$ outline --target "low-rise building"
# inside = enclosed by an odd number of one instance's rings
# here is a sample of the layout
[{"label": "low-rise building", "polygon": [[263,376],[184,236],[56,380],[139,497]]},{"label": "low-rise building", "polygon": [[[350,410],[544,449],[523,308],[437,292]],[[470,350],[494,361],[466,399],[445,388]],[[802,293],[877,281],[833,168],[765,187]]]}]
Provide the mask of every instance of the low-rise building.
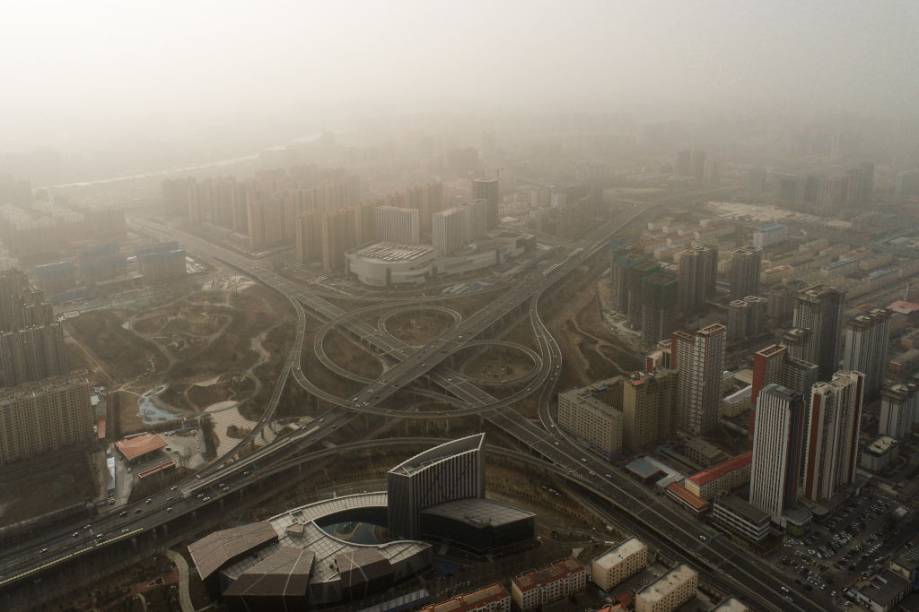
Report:
[{"label": "low-rise building", "polygon": [[752,452],[746,452],[687,478],[684,487],[698,497],[707,501],[720,494],[728,492],[750,481]]},{"label": "low-rise building", "polygon": [[862,468],[872,472],[878,472],[884,469],[888,466],[897,458],[899,450],[899,444],[897,440],[887,435],[882,435],[873,441],[868,447],[864,448],[860,456],[860,464]]},{"label": "low-rise building", "polygon": [[558,393],[558,423],[562,429],[586,442],[598,452],[611,458],[622,450],[624,422],[621,409],[623,393],[622,387],[623,381],[622,377],[614,377],[588,386]]},{"label": "low-rise building", "polygon": [[533,610],[549,603],[563,599],[586,588],[588,577],[588,571],[587,567],[570,558],[552,564],[546,567],[528,572],[513,579],[511,591],[513,601],[520,610]]},{"label": "low-rise building", "polygon": [[749,612],[750,608],[735,598],[731,597],[721,602],[717,607],[713,608],[711,612]]},{"label": "low-rise building", "polygon": [[346,253],[348,264],[348,271],[364,284],[379,287],[403,284],[423,285],[434,273],[434,262],[436,255],[434,248],[427,245],[380,242]]},{"label": "low-rise building", "polygon": [[769,514],[753,506],[743,499],[730,495],[717,498],[714,502],[712,516],[716,524],[723,528],[737,533],[746,539],[756,542],[760,542],[768,536],[770,525],[770,518]]},{"label": "low-rise building", "polygon": [[873,612],[890,612],[902,600],[910,590],[910,584],[901,577],[889,570],[885,570],[870,579],[867,585],[854,590],[856,600]]},{"label": "low-rise building", "polygon": [[469,593],[458,595],[442,602],[421,607],[421,612],[509,612],[511,608],[511,596],[505,587],[499,583],[495,583]]},{"label": "low-rise building", "polygon": [[591,565],[591,571],[592,581],[603,590],[608,591],[629,577],[644,569],[649,564],[649,552],[647,546],[636,538],[631,538],[594,560]]},{"label": "low-rise building", "polygon": [[666,489],[667,495],[679,504],[692,512],[696,514],[701,514],[709,510],[710,504],[687,490],[685,486],[678,482],[671,482]]},{"label": "low-rise building", "polygon": [[668,573],[638,593],[635,598],[635,612],[669,612],[677,609],[695,596],[698,585],[698,574],[684,563]]}]

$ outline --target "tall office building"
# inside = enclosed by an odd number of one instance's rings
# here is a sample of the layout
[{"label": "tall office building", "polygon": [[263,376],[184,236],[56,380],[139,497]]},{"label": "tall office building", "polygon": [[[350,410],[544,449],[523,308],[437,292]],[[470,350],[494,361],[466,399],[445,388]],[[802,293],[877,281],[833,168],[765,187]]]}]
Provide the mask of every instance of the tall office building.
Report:
[{"label": "tall office building", "polygon": [[885,309],[873,309],[867,314],[859,315],[847,322],[844,334],[843,369],[861,371],[865,376],[865,386],[864,397],[866,402],[871,402],[879,396],[885,378],[889,340],[889,321],[890,313]]},{"label": "tall office building", "polygon": [[449,255],[466,245],[466,219],[467,211],[460,207],[455,207],[434,214],[432,222],[432,245],[441,255]]},{"label": "tall office building", "polygon": [[387,473],[388,513],[388,528],[392,536],[404,539],[417,539],[420,531],[421,511],[436,505],[467,498],[485,498],[484,454],[483,449],[485,434],[475,434],[447,442],[418,454],[393,468]]},{"label": "tall office building", "polygon": [[913,424],[919,416],[916,411],[919,407],[919,394],[916,385],[896,384],[884,388],[881,392],[881,405],[878,429],[879,435],[886,435],[899,440],[905,440],[911,433]]},{"label": "tall office building", "polygon": [[668,272],[659,271],[641,277],[641,310],[640,325],[643,343],[654,344],[662,339],[670,336],[674,329],[677,289],[677,284],[675,276]]},{"label": "tall office building", "polygon": [[733,251],[730,263],[730,281],[732,296],[737,299],[759,294],[762,251],[751,247],[744,247]]},{"label": "tall office building", "polygon": [[500,188],[498,179],[477,179],[473,181],[472,188],[473,199],[478,200],[484,200],[486,203],[486,221],[487,229],[492,229],[498,225],[500,216]]},{"label": "tall office building", "polygon": [[420,244],[420,216],[418,210],[389,206],[378,206],[376,210],[376,217],[375,221],[377,237],[384,242],[391,242],[399,244]]},{"label": "tall office building", "polygon": [[692,333],[677,331],[672,336],[672,365],[678,372],[678,412],[680,416],[680,427],[693,435],[701,435],[711,430],[718,422],[726,339],[726,328],[720,324],[712,324]]},{"label": "tall office building", "polygon": [[685,314],[696,314],[704,310],[707,299],[715,293],[715,285],[717,278],[718,251],[714,248],[702,245],[691,248],[683,252],[679,257],[677,277],[678,289],[678,309]]},{"label": "tall office building", "polygon": [[94,436],[95,417],[90,402],[90,384],[84,373],[49,378],[42,381],[29,383],[0,391],[0,464],[8,463],[65,447],[74,444],[90,442]]},{"label": "tall office building", "polygon": [[793,322],[794,328],[804,330],[801,347],[801,354],[795,356],[818,365],[820,378],[827,381],[838,368],[841,355],[842,329],[846,301],[845,292],[832,287],[817,284],[800,291],[796,299]]},{"label": "tall office building", "polygon": [[676,372],[665,370],[653,373],[641,372],[632,373],[624,382],[622,406],[623,422],[623,444],[630,450],[638,450],[659,441],[666,440],[673,435],[676,423],[676,411],[677,377]]},{"label": "tall office building", "polygon": [[829,500],[854,480],[857,462],[864,379],[862,373],[851,371],[840,371],[835,373],[829,382],[818,382],[812,388],[806,440],[803,496],[813,501]]},{"label": "tall office building", "polygon": [[755,432],[754,436],[749,499],[750,504],[769,514],[773,522],[780,523],[782,514],[797,501],[800,467],[803,457],[805,426],[805,411],[802,395],[772,382],[761,390],[757,403]]},{"label": "tall office building", "polygon": [[847,170],[845,178],[846,182],[845,203],[851,207],[869,205],[872,200],[872,196],[874,188],[874,164],[870,162],[865,162],[857,167]]}]

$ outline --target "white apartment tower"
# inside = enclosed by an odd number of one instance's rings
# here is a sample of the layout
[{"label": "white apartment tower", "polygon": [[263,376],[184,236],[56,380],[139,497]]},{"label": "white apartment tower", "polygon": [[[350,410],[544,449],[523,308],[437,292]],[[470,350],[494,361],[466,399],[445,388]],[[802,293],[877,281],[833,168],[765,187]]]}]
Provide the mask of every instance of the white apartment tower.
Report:
[{"label": "white apartment tower", "polygon": [[829,499],[854,480],[857,463],[858,445],[863,396],[864,376],[858,371],[840,371],[834,374],[830,382],[817,382],[812,389],[806,439],[803,496],[813,501],[819,501]]},{"label": "white apartment tower", "polygon": [[773,522],[780,523],[782,514],[797,501],[800,466],[804,447],[805,415],[803,400],[801,394],[774,383],[765,386],[760,392],[757,403],[750,486],[750,504],[769,514]]},{"label": "white apartment tower", "polygon": [[724,364],[726,329],[724,325],[713,324],[700,329],[693,333],[681,332],[674,333],[672,339],[672,357],[675,361],[675,368],[678,372],[678,412],[680,419],[680,427],[692,435],[702,435],[717,425],[721,395],[721,381]]},{"label": "white apartment tower", "polygon": [[419,210],[392,206],[378,206],[376,210],[376,217],[375,222],[378,239],[384,242],[391,242],[401,244],[420,244],[420,215]]}]

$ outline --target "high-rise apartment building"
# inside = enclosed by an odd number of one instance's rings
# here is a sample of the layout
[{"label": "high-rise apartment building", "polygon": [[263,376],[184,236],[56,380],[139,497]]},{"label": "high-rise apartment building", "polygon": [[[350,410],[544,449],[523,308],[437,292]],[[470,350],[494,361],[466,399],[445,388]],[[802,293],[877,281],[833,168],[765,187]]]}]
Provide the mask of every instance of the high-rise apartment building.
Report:
[{"label": "high-rise apartment building", "polygon": [[752,403],[755,407],[760,392],[767,384],[776,383],[802,395],[807,407],[812,386],[818,381],[818,369],[815,364],[792,357],[785,346],[778,344],[774,344],[755,352],[753,356],[753,374],[751,394]]},{"label": "high-rise apartment building", "polygon": [[466,215],[466,241],[471,242],[485,237],[488,230],[487,207],[487,200],[477,199],[463,205]]},{"label": "high-rise apartment building", "polygon": [[794,328],[807,331],[802,336],[800,353],[795,356],[818,365],[820,378],[827,381],[839,367],[839,362],[841,357],[842,329],[846,300],[844,291],[818,284],[807,288],[799,292],[796,301],[793,320]]},{"label": "high-rise apartment building", "polygon": [[420,215],[417,210],[390,206],[378,206],[376,210],[376,217],[375,222],[377,235],[380,241],[401,244],[420,244]]},{"label": "high-rise apartment building", "polygon": [[717,274],[718,250],[705,245],[693,247],[685,251],[679,256],[677,277],[678,289],[678,309],[685,314],[696,314],[704,309],[708,298],[715,293]]},{"label": "high-rise apartment building", "polygon": [[681,428],[693,435],[701,435],[711,430],[718,422],[726,339],[726,328],[720,324],[711,324],[692,333],[680,331],[674,333],[672,337],[672,365],[678,372],[678,387],[677,402]]},{"label": "high-rise apartment building", "polygon": [[25,273],[17,269],[11,269],[0,272],[0,332],[13,331],[32,326],[44,325],[54,322],[53,307],[45,301],[45,297],[42,291],[33,289]]},{"label": "high-rise apartment building", "polygon": [[308,211],[298,217],[296,226],[295,250],[298,263],[307,264],[314,261],[322,260],[322,221],[323,211]]},{"label": "high-rise apartment building", "polygon": [[643,343],[653,344],[671,335],[675,326],[677,287],[676,277],[670,272],[659,271],[641,277],[640,325]]},{"label": "high-rise apartment building", "polygon": [[864,378],[861,373],[852,371],[840,371],[835,373],[829,382],[818,382],[813,386],[811,397],[806,440],[803,496],[813,501],[823,501],[831,498],[854,480],[857,461]]},{"label": "high-rise apartment building", "polygon": [[29,327],[0,334],[0,387],[10,387],[33,381],[39,381],[48,377],[61,375],[67,372],[62,325],[56,322],[45,325]]},{"label": "high-rise apartment building", "polygon": [[732,342],[740,342],[752,338],[757,338],[768,331],[768,299],[758,296],[749,295],[742,299],[733,300],[728,304],[727,323],[727,330],[728,340]]},{"label": "high-rise apartment building", "polygon": [[[662,277],[652,286],[643,287],[644,279],[659,271],[659,266],[654,260],[637,251],[625,250],[619,250],[614,253],[611,268],[612,293],[614,307],[620,312],[626,316],[631,326],[636,328],[640,326],[643,318],[642,308],[644,301],[644,293],[648,293],[649,298],[654,299],[651,294],[658,292],[665,293],[670,290]],[[652,305],[647,314],[653,318],[655,309]]]},{"label": "high-rise apartment building", "polygon": [[856,316],[847,322],[844,334],[843,369],[861,371],[865,376],[865,401],[870,402],[877,398],[883,385],[886,372],[889,337],[889,321],[890,313],[885,309],[873,309],[869,313]]},{"label": "high-rise apartment building", "polygon": [[802,395],[775,383],[769,383],[760,392],[757,404],[749,499],[750,504],[769,514],[773,522],[781,523],[783,513],[797,502],[799,478],[804,448],[805,422],[805,410]]},{"label": "high-rise apartment building", "polygon": [[629,376],[623,383],[622,411],[623,419],[623,444],[630,450],[636,450],[671,437],[675,430],[677,418],[676,411],[677,379],[676,371],[662,370],[654,373],[636,372]]},{"label": "high-rise apartment building", "polygon": [[356,208],[344,208],[322,212],[320,228],[321,236],[321,248],[323,267],[326,272],[332,272],[346,269],[346,260],[345,253],[357,246],[357,219]]},{"label": "high-rise apartment building", "polygon": [[466,223],[467,209],[459,207],[455,207],[433,214],[432,227],[432,245],[441,255],[449,255],[463,247],[466,243]]},{"label": "high-rise apartment building", "polygon": [[49,378],[39,382],[28,383],[0,391],[0,464],[27,458],[75,444],[90,442],[94,436],[94,415],[90,402],[90,384],[84,373]]},{"label": "high-rise apartment building", "polygon": [[759,294],[762,251],[751,247],[744,247],[734,251],[731,258],[729,274],[732,296],[738,299],[745,297]]},{"label": "high-rise apartment building", "polygon": [[899,440],[905,440],[911,433],[912,427],[919,414],[919,389],[916,385],[899,383],[884,388],[881,392],[881,405],[878,429],[879,435],[886,435]]},{"label": "high-rise apartment building", "polygon": [[486,203],[486,221],[487,229],[492,229],[498,225],[500,217],[500,188],[498,179],[475,179],[472,184],[472,195],[474,200],[484,200]]}]

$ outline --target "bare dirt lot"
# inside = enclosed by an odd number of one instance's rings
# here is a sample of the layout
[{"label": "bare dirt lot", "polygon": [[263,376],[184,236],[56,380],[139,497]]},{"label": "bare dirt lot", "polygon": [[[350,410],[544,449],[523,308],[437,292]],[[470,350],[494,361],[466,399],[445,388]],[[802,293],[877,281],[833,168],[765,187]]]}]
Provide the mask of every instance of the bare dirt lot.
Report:
[{"label": "bare dirt lot", "polygon": [[434,339],[449,329],[453,324],[453,319],[445,313],[433,311],[414,310],[408,310],[390,317],[386,324],[388,331],[401,340],[411,345],[422,345]]}]

